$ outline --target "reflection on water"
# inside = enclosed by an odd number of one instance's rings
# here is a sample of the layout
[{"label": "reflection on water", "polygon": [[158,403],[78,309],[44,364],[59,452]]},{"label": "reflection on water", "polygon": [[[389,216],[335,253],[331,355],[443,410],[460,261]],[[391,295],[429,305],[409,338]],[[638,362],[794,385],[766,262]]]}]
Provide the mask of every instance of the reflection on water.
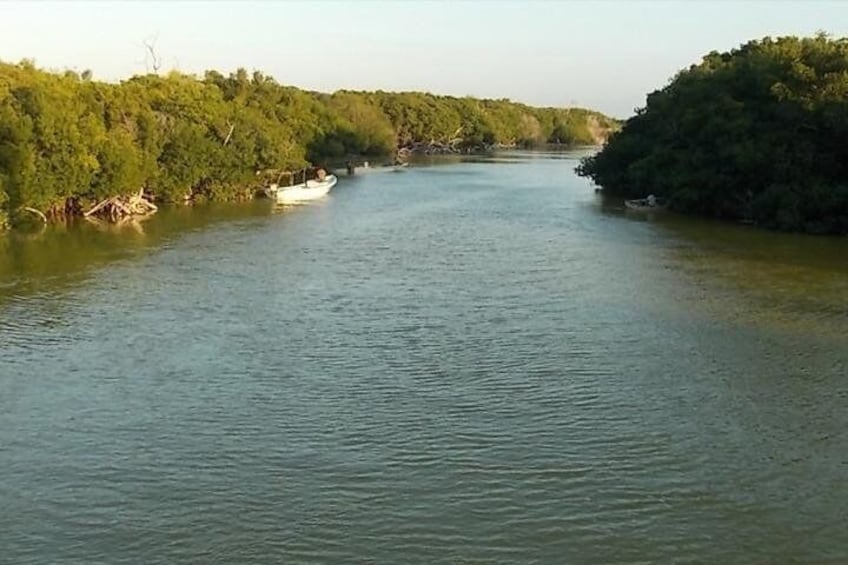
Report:
[{"label": "reflection on water", "polygon": [[[681,263],[696,285],[706,279],[723,290],[734,293],[742,306],[736,309],[737,315],[758,319],[762,325],[777,327],[795,326],[797,330],[845,336],[848,326],[848,258],[845,240],[760,232],[751,228],[680,221],[670,221],[663,227],[677,237],[689,241],[691,245],[678,250]],[[717,302],[716,293],[713,287],[713,300]]]},{"label": "reflection on water", "polygon": [[848,241],[778,234],[660,214],[636,217],[598,195],[572,171],[580,154],[513,153],[494,158],[420,163],[401,173],[345,177],[321,202],[281,209],[268,202],[163,210],[137,228],[105,228],[82,223],[0,238],[0,546],[9,563],[546,562],[842,562],[847,554],[846,514],[848,331]]},{"label": "reflection on water", "polygon": [[845,335],[848,322],[848,245],[845,238],[832,238],[764,231],[753,227],[691,218],[665,211],[650,212],[632,211],[624,208],[621,200],[613,197],[596,195],[597,206],[604,214],[650,225],[661,240],[651,243],[656,252],[656,269],[671,269],[686,276],[684,286],[679,286],[674,290],[688,293],[692,311],[725,320],[777,328],[790,328],[822,334]]},{"label": "reflection on water", "polygon": [[166,207],[154,216],[114,224],[92,219],[81,219],[39,227],[28,231],[12,231],[0,238],[0,306],[5,299],[43,290],[51,291],[66,284],[79,282],[93,269],[140,254],[157,250],[171,240],[191,231],[202,229],[216,222],[245,219],[267,215],[268,209],[266,201],[247,204],[209,205],[193,207]]}]

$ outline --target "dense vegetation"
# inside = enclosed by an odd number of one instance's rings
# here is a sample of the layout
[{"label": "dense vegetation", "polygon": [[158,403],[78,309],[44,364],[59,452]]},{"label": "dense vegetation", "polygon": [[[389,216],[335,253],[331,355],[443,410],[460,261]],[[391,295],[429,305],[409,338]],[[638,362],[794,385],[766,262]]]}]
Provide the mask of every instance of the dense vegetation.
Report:
[{"label": "dense vegetation", "polygon": [[0,63],[0,223],[28,207],[54,215],[71,214],[102,198],[144,188],[147,195],[163,202],[191,199],[229,199],[251,195],[260,179],[256,173],[272,170],[291,170],[357,155],[390,155],[401,146],[422,142],[440,142],[468,150],[494,144],[531,145],[549,142],[568,144],[594,144],[616,123],[598,113],[580,109],[534,108],[504,100],[484,100],[417,93],[355,92],[315,93],[284,86],[256,71],[250,75],[242,69],[227,76],[210,70],[201,78],[180,74],[136,76],[117,85],[91,80],[91,73],[48,73],[25,61],[16,65]]},{"label": "dense vegetation", "polygon": [[648,95],[646,107],[636,113],[599,153],[583,161],[577,171],[612,193],[636,198],[651,194],[669,197],[671,206],[680,211],[714,217],[750,221],[770,228],[817,233],[848,233],[848,39],[833,40],[822,34],[812,38],[787,37],[752,41],[728,53],[711,52],[700,63],[680,72],[665,88]]}]

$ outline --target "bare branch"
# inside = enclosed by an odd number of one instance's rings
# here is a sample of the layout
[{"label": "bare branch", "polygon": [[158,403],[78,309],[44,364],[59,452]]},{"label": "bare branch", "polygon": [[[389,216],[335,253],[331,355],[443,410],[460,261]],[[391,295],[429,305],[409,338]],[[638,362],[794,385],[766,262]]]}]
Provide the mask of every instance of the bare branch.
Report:
[{"label": "bare branch", "polygon": [[232,135],[234,131],[235,124],[228,121],[228,125],[230,126],[229,131],[224,141],[223,140],[223,145],[226,146],[230,140]]},{"label": "bare branch", "polygon": [[144,39],[143,44],[147,51],[145,58],[145,64],[147,72],[150,72],[151,65],[154,73],[157,73],[161,67],[162,61],[161,57],[157,54],[155,49],[158,38],[158,33],[151,39]]},{"label": "bare branch", "polygon": [[44,213],[36,209],[29,207],[26,207],[26,206],[21,209],[36,215],[40,218],[41,218],[43,222],[47,223],[47,218]]}]

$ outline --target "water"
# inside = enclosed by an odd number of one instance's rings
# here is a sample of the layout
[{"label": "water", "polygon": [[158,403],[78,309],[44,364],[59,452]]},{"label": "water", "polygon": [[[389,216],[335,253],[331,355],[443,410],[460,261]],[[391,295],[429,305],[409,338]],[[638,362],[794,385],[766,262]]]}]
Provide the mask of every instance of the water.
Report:
[{"label": "water", "polygon": [[664,215],[653,217],[625,212],[618,201],[604,201],[571,172],[578,154],[514,154],[480,162],[457,162],[343,179],[326,201],[277,211],[266,202],[163,212],[133,229],[102,231],[87,225],[0,237],[0,563],[424,563],[845,562],[848,558],[848,250],[847,240],[782,235]]}]

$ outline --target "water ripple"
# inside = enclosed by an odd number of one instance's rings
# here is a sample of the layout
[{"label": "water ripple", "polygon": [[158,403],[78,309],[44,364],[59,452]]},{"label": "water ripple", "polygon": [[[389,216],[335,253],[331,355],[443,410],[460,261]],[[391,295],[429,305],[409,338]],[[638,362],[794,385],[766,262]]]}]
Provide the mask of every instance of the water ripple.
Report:
[{"label": "water ripple", "polygon": [[784,256],[772,267],[750,252],[727,252],[728,247],[673,223],[637,222],[599,210],[589,187],[570,173],[574,160],[516,155],[497,163],[461,163],[347,180],[321,203],[272,213],[255,207],[210,226],[169,231],[154,218],[145,244],[116,252],[109,266],[71,277],[19,275],[0,279],[0,429],[0,546],[10,563],[187,563],[372,562],[469,563],[840,562],[848,555],[842,482],[848,462],[845,307],[848,274],[826,263]]}]

